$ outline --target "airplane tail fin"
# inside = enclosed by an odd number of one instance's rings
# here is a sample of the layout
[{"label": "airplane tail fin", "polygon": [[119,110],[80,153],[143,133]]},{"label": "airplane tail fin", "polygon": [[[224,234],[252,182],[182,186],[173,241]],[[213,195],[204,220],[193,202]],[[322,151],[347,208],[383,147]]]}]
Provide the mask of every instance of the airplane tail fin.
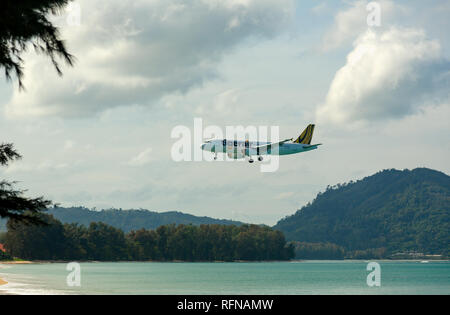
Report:
[{"label": "airplane tail fin", "polygon": [[307,145],[311,144],[311,142],[314,130],[315,125],[313,124],[311,124],[307,126],[307,127],[294,142],[294,143],[309,144]]}]

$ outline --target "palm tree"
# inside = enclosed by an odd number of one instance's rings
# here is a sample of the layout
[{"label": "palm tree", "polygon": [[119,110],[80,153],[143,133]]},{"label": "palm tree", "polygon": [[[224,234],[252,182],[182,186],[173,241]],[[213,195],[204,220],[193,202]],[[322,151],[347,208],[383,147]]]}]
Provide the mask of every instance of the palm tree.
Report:
[{"label": "palm tree", "polygon": [[19,89],[24,90],[23,79],[23,67],[24,61],[21,56],[31,44],[34,48],[36,52],[45,54],[49,57],[59,75],[63,75],[56,57],[59,57],[72,66],[75,58],[67,52],[64,41],[59,38],[59,30],[49,20],[50,14],[56,14],[62,10],[71,0],[0,0],[0,68],[4,68],[6,79],[11,80],[13,72],[17,78],[19,85]]}]

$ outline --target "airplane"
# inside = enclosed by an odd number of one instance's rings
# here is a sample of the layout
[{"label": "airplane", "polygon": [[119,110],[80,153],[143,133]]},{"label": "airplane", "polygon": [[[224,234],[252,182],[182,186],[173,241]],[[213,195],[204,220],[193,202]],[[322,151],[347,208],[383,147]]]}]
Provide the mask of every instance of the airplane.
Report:
[{"label": "airplane", "polygon": [[215,153],[214,160],[217,160],[217,153],[226,153],[230,159],[242,159],[248,156],[249,158],[249,164],[254,162],[252,156],[258,156],[258,161],[263,161],[262,155],[287,155],[310,151],[318,148],[321,144],[311,144],[311,142],[315,126],[314,124],[310,124],[306,128],[294,142],[293,138],[274,143],[268,142],[229,140],[212,139],[204,142],[201,147],[202,150]]}]

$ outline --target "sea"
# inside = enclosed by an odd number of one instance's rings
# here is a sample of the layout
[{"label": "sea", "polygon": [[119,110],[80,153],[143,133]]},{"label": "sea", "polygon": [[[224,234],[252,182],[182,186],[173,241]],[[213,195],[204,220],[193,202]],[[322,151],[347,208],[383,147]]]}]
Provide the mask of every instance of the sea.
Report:
[{"label": "sea", "polygon": [[86,294],[103,295],[107,294],[196,295],[311,295],[334,294],[342,295],[357,294],[369,295],[390,294],[450,295],[450,261],[291,261],[289,262],[233,262],[197,263],[175,262],[170,263],[150,262],[85,262],[72,264],[62,263],[45,263],[12,265],[0,264],[0,278],[9,283],[5,285],[0,285],[0,294],[48,294],[52,295],[69,294]]}]

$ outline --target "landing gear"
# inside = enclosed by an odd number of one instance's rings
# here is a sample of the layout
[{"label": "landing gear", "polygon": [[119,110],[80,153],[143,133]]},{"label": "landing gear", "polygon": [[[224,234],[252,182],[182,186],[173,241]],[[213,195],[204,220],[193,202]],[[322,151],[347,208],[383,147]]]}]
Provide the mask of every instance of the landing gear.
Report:
[{"label": "landing gear", "polygon": [[[260,162],[263,161],[263,157],[262,156],[258,156],[257,160],[258,159],[259,162],[260,160]],[[254,159],[251,157],[249,157],[249,163],[254,163]]]},{"label": "landing gear", "polygon": [[217,160],[217,154],[214,155],[214,160]]}]

